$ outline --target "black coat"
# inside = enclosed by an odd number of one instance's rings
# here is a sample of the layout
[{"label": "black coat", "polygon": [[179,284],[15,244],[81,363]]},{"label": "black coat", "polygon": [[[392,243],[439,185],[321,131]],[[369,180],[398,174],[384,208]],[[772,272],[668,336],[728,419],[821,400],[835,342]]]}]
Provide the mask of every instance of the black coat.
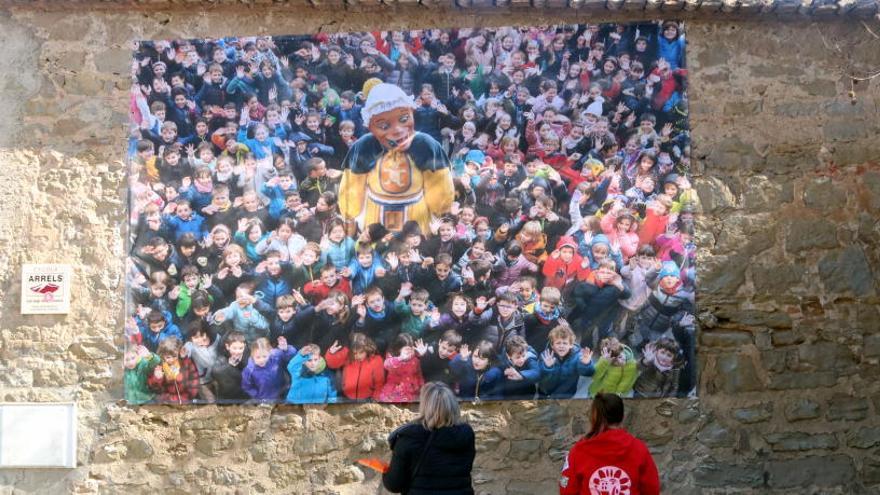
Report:
[{"label": "black coat", "polygon": [[417,423],[409,423],[392,432],[388,439],[393,452],[389,471],[383,475],[383,484],[390,492],[414,495],[422,494],[469,495],[474,493],[471,477],[471,472],[475,455],[475,435],[468,423],[436,429],[417,473],[414,473],[430,436],[430,431]]}]

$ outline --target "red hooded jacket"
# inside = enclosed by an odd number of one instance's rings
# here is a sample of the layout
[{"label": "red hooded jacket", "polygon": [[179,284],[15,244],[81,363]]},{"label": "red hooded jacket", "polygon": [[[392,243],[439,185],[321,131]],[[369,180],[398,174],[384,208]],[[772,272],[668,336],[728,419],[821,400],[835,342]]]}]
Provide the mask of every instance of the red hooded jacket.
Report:
[{"label": "red hooded jacket", "polygon": [[623,495],[660,495],[660,484],[657,468],[645,444],[620,427],[603,432],[591,438],[585,438],[576,443],[569,452],[566,458],[559,482],[559,495],[573,495],[577,494],[592,495]]},{"label": "red hooded jacket", "polygon": [[358,400],[372,398],[377,400],[385,382],[385,372],[382,358],[376,354],[361,361],[348,360],[351,351],[348,347],[344,347],[339,351],[333,354],[326,352],[324,357],[328,367],[332,369],[342,368],[341,390],[346,398]]},{"label": "red hooded jacket", "polygon": [[557,243],[556,249],[555,253],[563,247],[568,247],[572,249],[574,253],[572,259],[569,263],[565,263],[560,256],[553,257],[552,255],[547,258],[543,266],[542,272],[545,277],[545,286],[551,286],[562,290],[567,283],[581,274],[582,269],[582,258],[577,252],[577,244],[571,236],[562,236]]}]

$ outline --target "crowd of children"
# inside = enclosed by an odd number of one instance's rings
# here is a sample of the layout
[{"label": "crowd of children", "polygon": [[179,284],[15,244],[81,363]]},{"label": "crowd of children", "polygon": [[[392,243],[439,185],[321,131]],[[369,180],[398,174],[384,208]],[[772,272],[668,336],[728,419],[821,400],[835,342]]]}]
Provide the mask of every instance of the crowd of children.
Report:
[{"label": "crowd of children", "polygon": [[[129,403],[416,401],[424,381],[448,382],[462,400],[572,398],[579,390],[645,397],[685,396],[696,386],[694,302],[695,273],[694,222],[697,198],[687,178],[690,156],[683,26],[674,22],[622,25],[583,25],[358,33],[322,33],[318,35],[145,42],[137,44],[132,65],[130,167],[131,245],[127,273],[131,314],[126,323],[125,384]],[[395,233],[376,223],[357,229],[340,217],[337,192],[347,150],[367,132],[361,112],[368,79],[391,82],[415,97],[414,128],[441,143],[454,178],[455,199],[448,213],[433,219],[428,230],[412,221]]]}]

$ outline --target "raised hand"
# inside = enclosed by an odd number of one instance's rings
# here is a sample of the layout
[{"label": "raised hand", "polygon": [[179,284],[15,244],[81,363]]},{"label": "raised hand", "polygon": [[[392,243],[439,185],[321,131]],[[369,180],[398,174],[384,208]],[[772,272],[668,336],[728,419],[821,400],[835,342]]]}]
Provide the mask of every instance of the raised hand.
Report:
[{"label": "raised hand", "polygon": [[340,351],[340,350],[344,347],[339,344],[338,340],[334,340],[333,344],[328,348],[328,353],[330,354],[334,354]]},{"label": "raised hand", "polygon": [[306,300],[300,291],[293,289],[292,294],[295,300],[298,305],[303,306],[307,305],[307,301]]},{"label": "raised hand", "polygon": [[541,355],[541,357],[546,367],[551,368],[556,364],[556,359],[553,353],[550,349],[546,349]]},{"label": "raised hand", "polygon": [[388,261],[389,268],[393,271],[397,269],[399,265],[399,260],[398,256],[396,252],[391,251],[386,257],[387,263]]},{"label": "raised hand", "polygon": [[656,346],[654,342],[650,342],[644,347],[643,352],[643,361],[646,363],[653,363],[655,358]]},{"label": "raised hand", "polygon": [[211,274],[203,274],[201,280],[201,286],[203,289],[207,289],[211,287],[212,282],[212,278]]},{"label": "raised hand", "polygon": [[468,345],[463,343],[460,347],[459,356],[464,360],[466,360],[470,358],[471,352]]},{"label": "raised hand", "polygon": [[424,356],[427,352],[429,347],[425,344],[423,339],[418,339],[415,343],[415,349],[419,356]]},{"label": "raised hand", "polygon": [[585,365],[591,364],[592,360],[592,352],[590,348],[584,347],[581,351],[580,362]]}]

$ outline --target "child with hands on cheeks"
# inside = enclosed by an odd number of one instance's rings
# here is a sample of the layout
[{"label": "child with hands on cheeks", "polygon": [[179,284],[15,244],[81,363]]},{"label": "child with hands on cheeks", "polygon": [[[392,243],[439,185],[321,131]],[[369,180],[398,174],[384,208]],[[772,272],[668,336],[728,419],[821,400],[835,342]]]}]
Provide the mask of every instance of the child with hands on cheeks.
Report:
[{"label": "child with hands on cheeks", "polygon": [[620,342],[614,336],[602,340],[600,344],[601,356],[595,367],[595,371],[590,388],[590,393],[594,398],[596,394],[603,392],[624,395],[631,393],[637,377],[637,363],[632,350]]},{"label": "child with hands on cheeks", "polygon": [[151,390],[157,393],[157,403],[185,404],[193,402],[198,395],[200,377],[195,365],[191,359],[184,357],[182,341],[176,337],[170,337],[165,339],[160,343],[156,352],[161,359],[161,363],[154,368],[153,373],[147,380],[148,385]]},{"label": "child with hands on cheeks", "polygon": [[415,343],[413,337],[406,333],[400,333],[389,347],[389,351],[384,362],[384,366],[387,371],[387,377],[379,397],[379,401],[399,403],[412,402],[418,399],[421,387],[424,383],[418,356],[414,347]]}]

